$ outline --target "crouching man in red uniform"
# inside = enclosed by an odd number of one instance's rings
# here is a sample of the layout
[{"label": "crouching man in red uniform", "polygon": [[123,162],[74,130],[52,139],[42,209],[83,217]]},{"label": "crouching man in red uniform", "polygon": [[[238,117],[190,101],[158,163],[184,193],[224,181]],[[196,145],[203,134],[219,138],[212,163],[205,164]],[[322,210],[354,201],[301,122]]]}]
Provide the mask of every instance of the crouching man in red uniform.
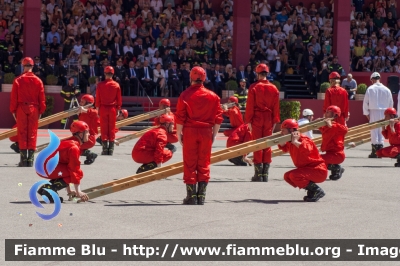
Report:
[{"label": "crouching man in red uniform", "polygon": [[[87,195],[80,190],[80,181],[83,177],[83,173],[80,167],[80,162],[79,158],[81,153],[80,146],[89,140],[89,127],[84,121],[76,121],[71,124],[70,131],[72,132],[73,136],[67,139],[61,141],[59,147],[53,154],[59,153],[59,160],[58,164],[54,170],[49,176],[43,178],[49,178],[51,185],[47,184],[43,186],[38,190],[38,194],[45,195],[52,203],[54,201],[50,194],[44,189],[50,189],[56,192],[64,188],[66,188],[68,195],[73,197],[75,196],[81,198],[82,201],[86,201],[89,199]],[[71,191],[69,184],[74,184],[75,191]],[[64,200],[60,198],[62,202]]]},{"label": "crouching man in red uniform", "polygon": [[[211,148],[223,120],[222,115],[223,111],[220,105],[220,98],[213,92],[205,88],[203,84],[206,78],[206,74],[204,69],[200,67],[194,67],[190,73],[191,86],[182,92],[178,100],[176,114],[175,114],[177,126],[177,136],[179,141],[183,147],[184,174],[183,179],[186,185],[187,197],[183,200],[183,204],[194,205],[196,204],[203,205],[205,200],[207,184],[210,178],[210,166]],[[196,193],[196,184],[198,184],[198,189]]]},{"label": "crouching man in red uniform", "polygon": [[[326,152],[320,156],[325,160],[328,170],[331,170],[331,175],[328,177],[332,180],[336,180],[340,179],[345,169],[339,165],[345,160],[344,145],[344,138],[348,131],[347,127],[340,123],[336,122],[336,118],[337,119],[341,119],[341,111],[339,107],[335,106],[330,106],[326,109],[325,118],[326,126],[320,127],[319,130],[322,134],[322,138],[321,151]],[[332,121],[333,118],[335,121]]]},{"label": "crouching man in red uniform", "polygon": [[94,104],[94,97],[89,94],[85,94],[81,99],[80,103],[81,109],[79,116],[79,121],[85,122],[89,127],[89,136],[88,141],[82,144],[80,148],[82,156],[86,156],[86,160],[84,162],[85,165],[89,165],[94,162],[98,155],[90,151],[91,148],[93,148],[96,142],[96,136],[98,133],[98,127],[100,123],[98,117],[98,113],[94,106],[86,109],[82,107],[90,103]]},{"label": "crouching man in red uniform", "polygon": [[44,89],[42,81],[32,72],[32,69],[34,64],[32,58],[27,57],[22,60],[22,64],[24,69],[24,73],[13,81],[10,103],[10,111],[13,115],[17,123],[18,141],[20,152],[20,158],[19,167],[33,167],[34,153],[36,149],[38,122],[40,115],[46,110]]},{"label": "crouching man in red uniform", "polygon": [[[174,126],[172,131],[167,133],[167,138],[168,144],[167,142],[166,148],[172,151],[172,152],[176,152],[177,149],[176,148],[172,143],[177,143],[178,141],[178,139],[176,133],[176,125],[175,116],[170,110],[170,108],[171,104],[169,99],[163,98],[165,99],[161,99],[159,103],[159,109],[162,110],[169,108],[166,114],[170,115],[173,119],[173,122]],[[156,117],[154,120],[154,125],[158,126],[159,124],[160,126],[159,117]]]},{"label": "crouching man in red uniform", "polygon": [[[252,140],[252,135],[250,130],[247,124],[242,124],[242,125],[236,128],[230,135],[227,140],[227,148],[241,144]],[[246,160],[248,162],[247,158],[247,154],[243,156],[239,156],[228,160],[229,161],[236,165],[241,166],[247,166]]]},{"label": "crouching man in red uniform", "polygon": [[235,103],[235,106],[232,107],[228,109],[225,105],[222,105],[222,108],[224,111],[223,115],[229,117],[231,127],[233,128],[226,130],[223,132],[226,137],[229,137],[235,129],[244,124],[242,115],[240,109],[239,110],[238,98],[234,96],[230,96],[228,100],[228,104],[231,103]]},{"label": "crouching man in red uniform", "polygon": [[115,127],[117,114],[117,110],[120,110],[122,104],[121,91],[120,87],[118,83],[112,80],[114,74],[114,70],[112,66],[108,66],[104,70],[106,79],[98,84],[96,91],[96,106],[98,110],[100,117],[100,121],[102,144],[103,148],[102,155],[113,155],[115,141]]},{"label": "crouching man in red uniform", "polygon": [[[280,115],[279,92],[277,88],[266,79],[270,69],[264,64],[259,64],[256,68],[257,77],[258,81],[252,84],[249,89],[246,107],[245,119],[248,124],[254,139],[259,139],[265,137],[271,136],[276,124],[280,122]],[[272,152],[271,147],[263,150],[254,152],[254,167],[255,173],[251,180],[254,182],[268,182],[268,172],[272,159]]]},{"label": "crouching man in red uniform", "polygon": [[281,126],[281,134],[286,135],[291,134],[293,139],[282,146],[278,145],[279,148],[285,152],[289,152],[293,162],[297,169],[292,170],[284,174],[284,180],[291,185],[296,188],[296,187],[307,190],[307,195],[303,199],[308,202],[315,202],[326,195],[324,192],[316,183],[321,183],[326,180],[328,172],[324,161],[320,155],[318,149],[312,140],[298,132],[298,123],[293,119],[286,119]]},{"label": "crouching man in red uniform", "polygon": [[382,134],[385,138],[389,140],[390,146],[377,150],[376,154],[378,157],[382,157],[397,158],[397,163],[393,166],[400,167],[400,123],[397,119],[393,120],[398,117],[396,111],[394,108],[389,108],[384,111],[385,120],[390,120],[390,124],[383,128]]},{"label": "crouching man in red uniform", "polygon": [[167,134],[173,130],[174,123],[172,115],[163,114],[159,119],[160,126],[145,133],[137,142],[134,147],[132,151],[132,158],[135,162],[143,164],[137,171],[136,174],[151,170],[157,167],[161,167],[162,163],[166,162],[172,158],[173,151],[167,150],[164,149],[167,143]]}]

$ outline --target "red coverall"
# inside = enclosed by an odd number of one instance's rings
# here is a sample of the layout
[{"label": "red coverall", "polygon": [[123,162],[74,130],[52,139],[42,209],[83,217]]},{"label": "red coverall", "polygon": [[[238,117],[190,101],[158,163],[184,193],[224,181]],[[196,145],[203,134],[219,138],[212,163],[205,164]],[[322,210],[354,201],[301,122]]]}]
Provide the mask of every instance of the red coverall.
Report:
[{"label": "red coverall", "polygon": [[88,141],[84,143],[80,146],[81,152],[83,152],[86,150],[90,149],[95,146],[96,140],[96,136],[98,133],[98,127],[100,123],[99,121],[98,114],[97,110],[93,108],[89,108],[87,112],[88,113],[81,113],[79,116],[79,120],[84,122],[88,124],[89,128],[89,137]]},{"label": "red coverall", "polygon": [[115,129],[117,110],[120,110],[122,105],[121,90],[119,84],[111,79],[109,79],[99,83],[96,92],[96,105],[99,109],[100,120],[101,134],[102,141],[115,141]]},{"label": "red coverall", "polygon": [[147,132],[138,140],[134,147],[132,151],[132,158],[135,162],[143,164],[147,164],[152,162],[156,162],[157,164],[166,162],[172,158],[172,151],[164,149],[167,143],[167,130],[163,127],[158,127]]},{"label": "red coverall", "polygon": [[[174,128],[173,132],[167,133],[167,142],[170,143],[177,143],[178,141],[177,135],[176,132],[176,122],[175,115],[171,112],[168,114],[173,117]],[[155,123],[152,123],[156,126],[160,126],[159,117],[156,117],[153,122]]]},{"label": "red coverall", "polygon": [[321,151],[326,152],[326,153],[321,155],[327,165],[330,164],[338,164],[342,163],[345,159],[344,146],[344,138],[348,131],[347,127],[339,123],[332,121],[332,127],[324,126],[319,128],[322,134],[322,138]]},{"label": "red coverall", "polygon": [[346,119],[348,116],[349,109],[348,98],[348,92],[344,89],[339,86],[334,86],[329,88],[328,88],[325,94],[325,97],[323,109],[323,113],[325,113],[327,108],[332,105],[338,106],[339,107],[341,111],[341,116],[335,120],[342,125],[346,125]]},{"label": "red coverall", "polygon": [[223,120],[222,115],[223,111],[220,105],[220,98],[213,92],[207,89],[202,84],[197,84],[189,87],[180,94],[177,105],[177,110],[175,116],[177,124],[183,125],[183,149],[184,171],[183,179],[185,184],[195,184],[198,182],[208,182],[210,178],[210,161],[212,144],[213,128],[215,124],[221,124]]},{"label": "red coverall", "polygon": [[[246,122],[251,124],[253,139],[258,139],[272,135],[272,129],[273,125],[280,122],[279,92],[276,87],[267,80],[261,80],[251,85],[248,92],[245,117]],[[268,163],[269,165],[272,161],[272,152],[271,147],[263,150],[254,152],[254,164]]]},{"label": "red coverall", "polygon": [[[17,143],[18,141],[18,135],[16,135],[11,137],[8,139],[12,142],[13,142]],[[17,124],[16,124],[11,128],[16,128],[17,126]]]},{"label": "red coverall", "polygon": [[391,146],[383,148],[377,151],[376,154],[380,157],[388,157],[393,158],[400,154],[400,122],[398,122],[394,125],[395,131],[395,133],[392,132],[389,125],[382,132],[382,133],[385,138],[385,139],[389,139],[389,142]]},{"label": "red coverall", "polygon": [[222,113],[229,118],[232,129],[225,130],[224,132],[223,132],[225,136],[229,137],[235,129],[242,125],[244,123],[240,109],[236,106],[234,106],[234,107],[227,110]]},{"label": "red coverall", "polygon": [[61,178],[68,184],[72,183],[75,184],[80,184],[80,181],[83,177],[83,173],[80,167],[80,159],[79,161],[80,153],[80,144],[77,138],[74,136],[60,142],[60,145],[56,151],[45,161],[45,165],[47,165],[48,160],[52,157],[59,151],[59,162],[55,169],[49,176],[44,178],[52,179],[56,179]]},{"label": "red coverall", "polygon": [[241,144],[252,140],[252,135],[249,129],[247,124],[242,124],[242,125],[236,128],[228,138],[227,141],[227,148]]},{"label": "red coverall", "polygon": [[12,88],[10,103],[10,112],[16,114],[17,120],[18,141],[20,150],[35,150],[36,148],[37,134],[39,114],[43,114],[46,108],[45,101],[45,97],[43,83],[36,75],[31,72],[26,72],[14,80]]},{"label": "red coverall", "polygon": [[284,174],[284,180],[288,183],[294,187],[303,188],[307,187],[310,181],[317,183],[321,183],[325,181],[328,175],[328,171],[326,165],[324,161],[320,155],[316,146],[313,141],[306,136],[301,134],[299,141],[301,144],[298,148],[290,142],[287,142],[284,146],[278,145],[279,148],[285,152],[289,152],[293,162],[297,169],[289,171]]}]

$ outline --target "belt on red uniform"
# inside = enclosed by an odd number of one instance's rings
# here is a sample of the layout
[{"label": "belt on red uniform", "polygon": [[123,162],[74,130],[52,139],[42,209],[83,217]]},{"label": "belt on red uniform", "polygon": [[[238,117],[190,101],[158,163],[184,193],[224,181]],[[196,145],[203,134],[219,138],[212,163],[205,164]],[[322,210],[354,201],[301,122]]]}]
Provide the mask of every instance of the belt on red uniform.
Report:
[{"label": "belt on red uniform", "polygon": [[116,105],[114,104],[101,104],[101,106],[109,106],[116,107]]},{"label": "belt on red uniform", "polygon": [[37,103],[27,102],[19,102],[17,103],[28,105],[37,105],[38,107],[38,104]]}]

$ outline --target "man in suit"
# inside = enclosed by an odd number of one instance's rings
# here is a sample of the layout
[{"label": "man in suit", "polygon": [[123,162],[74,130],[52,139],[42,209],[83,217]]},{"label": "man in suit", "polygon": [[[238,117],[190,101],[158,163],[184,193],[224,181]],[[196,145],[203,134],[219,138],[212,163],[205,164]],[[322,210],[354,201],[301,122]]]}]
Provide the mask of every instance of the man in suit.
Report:
[{"label": "man in suit", "polygon": [[114,76],[116,80],[116,82],[118,82],[123,92],[125,89],[124,85],[126,85],[125,80],[126,76],[126,71],[121,58],[120,57],[117,61],[117,66],[114,68],[115,72]]},{"label": "man in suit", "polygon": [[156,92],[156,95],[152,95],[154,94],[154,90],[156,86],[156,84],[153,80],[153,68],[152,70],[149,66],[149,63],[146,59],[143,63],[143,66],[141,70],[140,71],[140,80],[142,85],[144,89],[148,95],[157,96],[158,92]]},{"label": "man in suit", "polygon": [[45,51],[42,51],[40,56],[41,58],[41,60],[42,64],[46,64],[47,58],[51,58],[53,55],[50,50],[50,46],[48,44],[45,48]]},{"label": "man in suit", "polygon": [[35,56],[34,58],[34,62],[33,71],[31,71],[43,81],[41,82],[44,82],[45,72],[45,68],[43,64],[41,63],[40,58],[39,56]]},{"label": "man in suit", "polygon": [[158,49],[160,53],[160,55],[162,58],[165,54],[166,50],[168,47],[168,41],[167,39],[163,39],[162,45],[158,48]]},{"label": "man in suit", "polygon": [[121,57],[123,54],[123,47],[120,43],[120,39],[117,35],[115,38],[114,36],[114,44],[110,47],[112,47],[112,51],[113,55],[115,55],[117,57]]},{"label": "man in suit", "polygon": [[56,61],[55,61],[57,66],[58,65],[59,65],[61,60],[64,60],[65,58],[64,54],[63,53],[63,47],[64,46],[60,45],[55,53],[54,52],[54,57]]},{"label": "man in suit", "polygon": [[214,82],[214,86],[215,92],[219,97],[222,97],[222,90],[226,89],[225,88],[225,84],[223,80],[224,80],[224,75],[220,70],[220,66],[221,65],[217,64],[215,66],[214,74],[213,72],[214,77],[213,78]]},{"label": "man in suit", "polygon": [[112,66],[116,65],[116,60],[115,56],[110,48],[109,50],[108,48],[107,53],[107,54],[105,58],[109,63],[110,66]]},{"label": "man in suit", "polygon": [[58,66],[55,65],[55,58],[51,58],[49,59],[49,63],[50,64],[46,65],[45,70],[46,78],[49,75],[53,75],[57,77],[59,76]]},{"label": "man in suit", "polygon": [[95,64],[94,60],[90,60],[88,66],[86,66],[86,73],[88,73],[88,77],[87,77],[88,79],[92,77],[96,77],[99,76],[99,71]]},{"label": "man in suit", "polygon": [[9,55],[7,58],[7,62],[6,60],[3,66],[3,71],[6,73],[15,73],[15,66],[14,57],[13,55]]},{"label": "man in suit", "polygon": [[138,69],[135,69],[135,63],[132,61],[130,61],[129,64],[129,68],[126,70],[127,74],[125,77],[125,82],[126,82],[128,86],[124,86],[123,95],[126,96],[139,96],[139,88]]},{"label": "man in suit", "polygon": [[182,75],[182,82],[183,90],[190,86],[190,64],[189,62],[185,62],[182,64],[183,68],[181,71]]},{"label": "man in suit", "polygon": [[309,80],[309,79],[313,72],[313,68],[316,67],[316,63],[314,61],[314,56],[310,54],[306,63],[305,64],[305,69],[304,74],[305,80]]},{"label": "man in suit", "polygon": [[18,65],[16,65],[15,70],[15,77],[21,76],[20,75],[23,73],[24,69],[23,71],[23,66],[20,60]]},{"label": "man in suit", "polygon": [[278,80],[281,84],[283,84],[285,79],[286,68],[287,68],[286,64],[282,61],[281,60],[280,55],[276,56],[275,61],[272,61],[271,64],[271,72],[274,77],[274,79]]},{"label": "man in suit", "polygon": [[173,92],[173,97],[178,97],[182,91],[182,81],[181,83],[182,78],[182,74],[180,70],[176,68],[178,67],[177,66],[176,62],[172,62],[171,67],[171,68],[168,72],[168,86],[172,86]]},{"label": "man in suit", "polygon": [[137,46],[136,44],[133,48],[133,53],[136,58],[140,55],[142,54],[142,50],[144,49],[142,41],[142,39],[138,38],[137,41]]},{"label": "man in suit", "polygon": [[68,70],[68,65],[66,64],[64,59],[61,59],[58,66],[59,70],[59,84],[64,87],[65,86],[67,85],[67,80],[66,78]]},{"label": "man in suit", "polygon": [[204,69],[206,74],[206,78],[204,82],[203,83],[206,88],[212,91],[214,91],[213,78],[214,76],[208,68],[208,64],[205,62],[202,63],[202,68]]},{"label": "man in suit", "polygon": [[370,20],[368,23],[367,29],[367,33],[368,37],[372,37],[371,36],[374,32],[377,37],[379,35],[379,31],[377,27],[374,24],[373,20]]},{"label": "man in suit", "polygon": [[249,80],[248,78],[248,74],[245,70],[245,69],[244,65],[240,65],[239,68],[239,72],[238,70],[236,74],[236,78],[238,85],[240,82],[240,80],[245,79],[247,80],[246,84],[247,88],[250,84],[248,80]]},{"label": "man in suit", "polygon": [[223,59],[220,58],[220,54],[217,50],[217,52],[215,52],[214,59],[211,60],[213,64],[218,65],[216,64],[223,65],[224,61],[223,63]]}]

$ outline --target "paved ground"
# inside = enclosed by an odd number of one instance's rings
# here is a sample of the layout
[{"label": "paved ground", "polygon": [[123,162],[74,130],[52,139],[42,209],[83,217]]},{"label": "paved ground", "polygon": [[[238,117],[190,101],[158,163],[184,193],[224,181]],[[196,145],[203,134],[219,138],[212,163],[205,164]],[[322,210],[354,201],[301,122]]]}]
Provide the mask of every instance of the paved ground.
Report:
[{"label": "paved ground", "polygon": [[[343,165],[346,169],[343,178],[337,182],[327,181],[321,184],[327,195],[318,203],[306,203],[302,201],[305,191],[292,188],[283,179],[283,173],[294,167],[289,156],[282,156],[274,159],[270,174],[270,183],[249,183],[253,171],[253,167],[235,167],[227,161],[216,164],[211,167],[212,178],[207,191],[206,206],[182,206],[181,202],[185,195],[185,188],[182,182],[182,176],[178,175],[113,194],[82,204],[67,203],[62,205],[61,214],[51,221],[43,221],[35,214],[36,208],[29,201],[28,192],[31,186],[40,179],[35,173],[33,168],[16,168],[19,156],[9,149],[10,142],[4,139],[0,144],[0,165],[2,188],[0,207],[2,215],[0,217],[2,238],[8,239],[13,238],[52,239],[56,238],[73,239],[181,239],[292,239],[349,239],[400,238],[399,223],[400,214],[399,168],[393,168],[394,160],[386,159],[366,159],[371,145],[366,144],[350,150],[346,150],[347,158]],[[100,156],[92,166],[82,165],[85,176],[82,182],[83,188],[88,188],[102,183],[134,174],[139,165],[133,162],[130,154],[135,141],[130,141],[116,148],[114,157]],[[77,262],[72,265],[132,265],[128,262],[122,263]],[[257,265],[262,263],[209,262],[202,265]],[[224,149],[226,140],[221,134],[214,145],[213,150]],[[153,265],[188,265],[193,263],[186,262],[176,263],[151,262],[142,264]],[[41,263],[29,262],[29,265],[71,265],[73,263],[49,262]],[[41,130],[38,145],[49,141],[46,131]],[[383,263],[355,263],[338,262],[325,264],[378,265]],[[180,147],[171,162],[177,162],[183,160]],[[281,265],[320,265],[321,263],[296,263],[286,262]],[[61,137],[67,136],[66,131],[54,131]],[[7,262],[1,265],[20,265],[24,264]],[[101,148],[97,145],[93,151],[100,152]],[[0,244],[0,249],[4,250],[4,240]],[[3,250],[0,259],[4,262]],[[61,195],[67,194],[62,190]]]}]

